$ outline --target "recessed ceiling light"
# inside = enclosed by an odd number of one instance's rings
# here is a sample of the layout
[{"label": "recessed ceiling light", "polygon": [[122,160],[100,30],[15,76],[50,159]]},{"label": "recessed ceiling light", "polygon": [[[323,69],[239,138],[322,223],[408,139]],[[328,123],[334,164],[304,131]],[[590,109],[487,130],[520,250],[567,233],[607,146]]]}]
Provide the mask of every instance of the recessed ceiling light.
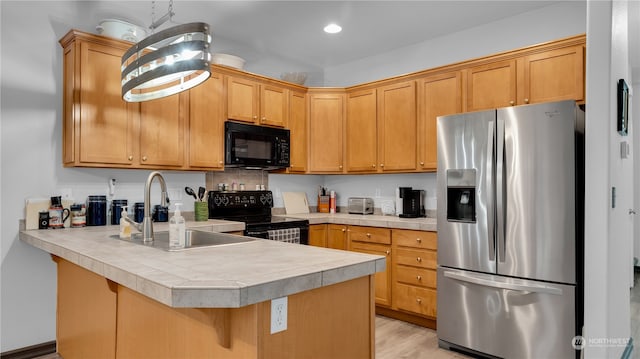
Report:
[{"label": "recessed ceiling light", "polygon": [[342,29],[342,27],[334,23],[331,23],[324,27],[324,31],[327,33],[332,34],[339,33]]}]

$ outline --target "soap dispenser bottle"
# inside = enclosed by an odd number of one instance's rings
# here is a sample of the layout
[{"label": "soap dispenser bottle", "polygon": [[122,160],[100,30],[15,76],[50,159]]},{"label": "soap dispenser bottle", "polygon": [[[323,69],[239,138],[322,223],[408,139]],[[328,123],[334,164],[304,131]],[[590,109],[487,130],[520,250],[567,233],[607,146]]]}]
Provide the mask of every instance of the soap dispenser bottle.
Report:
[{"label": "soap dispenser bottle", "polygon": [[127,214],[128,216],[127,210],[127,206],[123,206],[121,210],[121,216],[119,222],[119,237],[122,239],[130,239],[131,237],[131,225],[127,220]]},{"label": "soap dispenser bottle", "polygon": [[169,245],[170,249],[177,249],[184,248],[185,246],[186,227],[184,218],[181,215],[180,209],[181,203],[175,203],[176,209],[173,216],[169,219]]}]

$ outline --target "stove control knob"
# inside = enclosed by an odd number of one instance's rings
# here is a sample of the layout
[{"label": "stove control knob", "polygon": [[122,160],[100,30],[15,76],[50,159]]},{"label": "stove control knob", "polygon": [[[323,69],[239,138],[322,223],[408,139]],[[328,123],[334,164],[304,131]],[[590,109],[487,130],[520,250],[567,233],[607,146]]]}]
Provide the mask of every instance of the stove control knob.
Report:
[{"label": "stove control knob", "polygon": [[229,197],[226,197],[226,196],[222,198],[222,202],[223,206],[227,206],[229,203]]},{"label": "stove control knob", "polygon": [[222,199],[221,198],[216,196],[215,198],[214,196],[214,202],[216,206],[220,206],[222,202]]},{"label": "stove control knob", "polygon": [[260,201],[263,205],[264,204],[267,202],[267,199],[265,195],[263,194],[261,194],[260,197]]}]

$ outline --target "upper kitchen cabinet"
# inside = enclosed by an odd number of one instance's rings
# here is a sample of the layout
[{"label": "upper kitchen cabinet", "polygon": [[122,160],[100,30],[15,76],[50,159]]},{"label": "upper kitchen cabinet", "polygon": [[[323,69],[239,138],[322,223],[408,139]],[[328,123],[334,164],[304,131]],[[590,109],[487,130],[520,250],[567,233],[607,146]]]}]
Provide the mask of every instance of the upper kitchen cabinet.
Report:
[{"label": "upper kitchen cabinet", "polygon": [[343,91],[331,90],[310,90],[310,112],[309,129],[310,133],[309,142],[309,171],[319,173],[343,173],[343,120],[345,112],[345,95]]},{"label": "upper kitchen cabinet", "polygon": [[198,168],[214,170],[222,170],[224,166],[224,131],[225,113],[224,76],[213,71],[210,78],[202,84],[193,88],[189,91],[188,164],[190,168]]},{"label": "upper kitchen cabinet", "polygon": [[546,102],[572,99],[578,101],[584,100],[584,49],[583,45],[578,45],[529,55],[522,58],[518,79],[518,104],[524,104]]},{"label": "upper kitchen cabinet", "polygon": [[294,173],[303,173],[307,171],[308,153],[308,127],[307,104],[307,96],[304,92],[290,91],[289,104],[289,119],[288,124],[290,132],[290,163],[289,172]]},{"label": "upper kitchen cabinet", "polygon": [[517,72],[516,69],[516,60],[505,60],[472,67],[466,70],[467,78],[467,112],[511,106],[515,105],[517,100],[516,85]]},{"label": "upper kitchen cabinet", "polygon": [[150,166],[154,168],[169,167],[182,167],[184,163],[185,143],[184,145],[186,117],[185,110],[188,99],[188,91],[179,94],[140,103],[140,134],[139,138],[140,148],[140,155],[139,162],[142,167]]},{"label": "upper kitchen cabinet", "polygon": [[416,170],[417,158],[418,130],[418,124],[416,112],[416,89],[415,80],[399,83],[377,88],[377,101],[378,161],[379,170],[385,172],[399,172]]},{"label": "upper kitchen cabinet", "polygon": [[349,93],[346,95],[347,101],[347,112],[345,128],[346,164],[348,172],[376,172],[378,166],[377,155],[377,112],[376,89],[368,89]]},{"label": "upper kitchen cabinet", "polygon": [[137,163],[138,149],[137,139],[139,118],[139,104],[125,102],[121,95],[120,70],[121,57],[129,46],[127,43],[72,30],[60,40],[63,50],[64,61],[63,74],[63,160],[64,166],[110,167],[129,167]]},{"label": "upper kitchen cabinet", "polygon": [[229,119],[257,124],[284,127],[287,125],[288,110],[288,94],[289,90],[275,85],[260,83],[250,79],[228,76],[227,79],[227,115]]},{"label": "upper kitchen cabinet", "polygon": [[437,132],[436,125],[438,116],[454,114],[462,112],[462,75],[460,71],[442,73],[434,74],[418,80],[418,113],[419,123],[418,138],[419,142],[418,149],[418,170],[435,171],[437,168]]}]

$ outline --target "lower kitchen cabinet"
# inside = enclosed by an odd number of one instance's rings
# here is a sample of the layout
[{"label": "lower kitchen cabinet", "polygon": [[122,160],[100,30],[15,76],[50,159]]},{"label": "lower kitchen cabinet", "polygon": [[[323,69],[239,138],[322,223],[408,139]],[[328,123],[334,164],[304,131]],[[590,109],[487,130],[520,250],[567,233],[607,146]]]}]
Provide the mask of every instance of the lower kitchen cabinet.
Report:
[{"label": "lower kitchen cabinet", "polygon": [[386,268],[384,272],[377,272],[375,275],[375,301],[376,305],[391,306],[392,297],[391,282],[392,263],[391,254],[391,230],[384,228],[350,226],[347,231],[348,235],[349,250],[363,253],[386,256]]},{"label": "lower kitchen cabinet", "polygon": [[436,278],[437,260],[437,236],[435,232],[430,232],[407,230],[394,230],[392,231],[393,255],[393,309],[417,314],[435,319],[437,312]]},{"label": "lower kitchen cabinet", "polygon": [[327,247],[327,224],[319,224],[317,225],[310,225],[309,230],[308,239],[309,245],[321,247]]},{"label": "lower kitchen cabinet", "polygon": [[329,224],[327,230],[327,248],[346,250],[348,249],[347,240],[347,225]]}]

